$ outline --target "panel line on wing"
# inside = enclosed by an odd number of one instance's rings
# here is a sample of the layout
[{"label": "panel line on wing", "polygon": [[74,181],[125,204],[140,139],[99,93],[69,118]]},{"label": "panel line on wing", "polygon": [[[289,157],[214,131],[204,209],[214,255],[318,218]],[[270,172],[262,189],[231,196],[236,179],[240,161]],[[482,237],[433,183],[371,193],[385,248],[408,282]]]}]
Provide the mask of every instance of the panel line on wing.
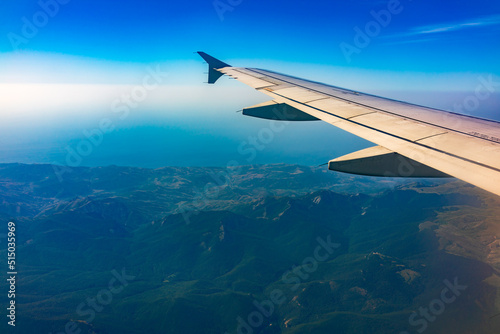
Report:
[{"label": "panel line on wing", "polygon": [[445,132],[443,133],[436,134],[421,138],[415,141],[416,142],[422,141],[427,139],[439,136],[444,135],[450,132]]},{"label": "panel line on wing", "polygon": [[379,112],[377,111],[371,111],[367,110],[367,112],[345,118],[348,120],[351,120],[357,117],[364,116],[370,114],[375,114]]},{"label": "panel line on wing", "polygon": [[316,101],[328,99],[331,97],[325,97],[323,98],[319,98],[304,102],[306,104],[308,104]]}]

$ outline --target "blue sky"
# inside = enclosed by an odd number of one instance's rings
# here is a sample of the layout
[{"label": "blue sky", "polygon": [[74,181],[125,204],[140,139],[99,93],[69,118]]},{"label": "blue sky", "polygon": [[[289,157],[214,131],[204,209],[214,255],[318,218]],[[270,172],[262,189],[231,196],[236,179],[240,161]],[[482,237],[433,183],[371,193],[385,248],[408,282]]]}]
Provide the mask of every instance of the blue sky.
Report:
[{"label": "blue sky", "polygon": [[[19,46],[21,50],[75,55],[105,60],[140,63],[190,59],[189,52],[203,49],[229,59],[273,59],[281,61],[313,63],[345,66],[345,60],[339,48],[341,42],[352,43],[355,25],[362,28],[373,19],[371,12],[386,9],[390,1],[288,1],[232,0],[237,6],[231,6],[227,0],[213,1],[131,1],[64,0],[67,4],[59,6],[58,10],[29,42]],[[392,16],[391,22],[354,61],[353,66],[364,68],[409,71],[498,71],[500,15],[500,4],[495,1],[445,1],[401,0],[399,7],[403,11]],[[2,16],[2,35],[0,50],[6,53],[13,49],[7,36],[9,32],[21,34],[24,16],[30,21],[41,8],[37,1],[3,1],[0,5]],[[227,9],[220,17],[213,3],[224,3]]]},{"label": "blue sky", "polygon": [[[247,106],[265,101],[266,97],[232,80],[223,79],[215,86],[204,85],[206,67],[194,51],[203,50],[233,65],[261,67],[359,90],[450,110],[476,88],[482,78],[500,79],[500,2],[487,0],[472,1],[294,1],[228,0],[212,1],[120,1],[70,0],[30,1],[23,0],[0,2],[0,98],[3,106],[0,112],[0,161],[64,163],[69,148],[75,148],[104,119],[112,119],[114,129],[80,161],[82,165],[125,164],[151,166],[172,165],[223,165],[230,157],[244,160],[238,150],[240,144],[269,124],[249,119],[234,112]],[[251,163],[288,162],[314,164],[371,145],[326,124],[292,124],[275,136]],[[158,67],[168,75],[123,119],[117,118],[111,106],[116,99],[132,91],[150,71]],[[496,94],[477,109],[468,113],[498,119],[499,100]],[[319,138],[326,138],[328,143],[318,147]]]}]

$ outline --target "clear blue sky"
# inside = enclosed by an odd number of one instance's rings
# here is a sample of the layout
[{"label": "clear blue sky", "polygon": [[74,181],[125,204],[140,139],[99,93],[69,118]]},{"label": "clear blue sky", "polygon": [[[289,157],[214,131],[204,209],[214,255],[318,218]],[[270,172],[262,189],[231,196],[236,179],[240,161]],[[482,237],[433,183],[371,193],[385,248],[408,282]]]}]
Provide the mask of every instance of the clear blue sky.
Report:
[{"label": "clear blue sky", "polygon": [[[215,8],[213,0],[191,1],[154,1],[124,0],[119,2],[96,0],[70,0],[68,4],[60,5],[59,10],[29,43],[20,45],[21,50],[56,53],[127,62],[152,62],[189,59],[191,52],[200,49],[228,58],[274,59],[284,61],[327,64],[347,66],[339,47],[340,42],[353,43],[355,25],[362,28],[373,19],[370,12],[387,8],[389,1],[290,1],[232,0],[240,5],[232,6],[225,0],[219,2],[227,6],[221,20]],[[393,16],[391,21],[362,53],[353,59],[352,66],[374,69],[447,72],[452,71],[499,72],[499,56],[500,2],[491,0],[465,1],[402,0],[400,4],[401,12]],[[6,35],[10,32],[21,34],[23,16],[31,21],[40,8],[38,1],[2,1],[0,8],[2,22],[0,48],[2,52],[12,51],[12,46]]]},{"label": "clear blue sky", "polygon": [[[381,94],[450,110],[479,84],[479,78],[490,76],[500,81],[500,2],[491,0],[461,1],[404,0],[400,1],[263,1],[259,0],[153,1],[126,0],[120,1],[70,0],[54,6],[55,1],[19,1],[0,2],[0,69],[1,103],[8,107],[1,111],[0,161],[45,162],[63,162],[67,146],[74,147],[85,138],[82,131],[97,128],[99,121],[110,116],[110,105],[127,86],[141,83],[148,68],[160,65],[169,74],[162,83],[162,88],[153,93],[135,109],[132,116],[114,123],[116,129],[82,161],[81,165],[118,164],[138,164],[138,156],[132,150],[141,150],[143,165],[222,164],[228,156],[236,156],[239,144],[267,124],[245,118],[233,111],[267,99],[250,89],[228,79],[213,87],[203,86],[205,67],[194,51],[202,50],[237,66],[252,66],[266,68],[347,87]],[[279,162],[315,163],[368,145],[364,142],[339,132],[329,125],[292,125],[278,135],[252,163]],[[471,113],[495,118],[499,109],[497,96]],[[319,148],[315,144],[319,133],[340,144]],[[199,162],[181,152],[187,150],[200,155]],[[159,160],[157,150],[171,152]],[[144,157],[144,147],[150,147],[151,156]],[[300,142],[296,139],[298,134],[304,139]],[[369,37],[359,37],[359,31]]]}]

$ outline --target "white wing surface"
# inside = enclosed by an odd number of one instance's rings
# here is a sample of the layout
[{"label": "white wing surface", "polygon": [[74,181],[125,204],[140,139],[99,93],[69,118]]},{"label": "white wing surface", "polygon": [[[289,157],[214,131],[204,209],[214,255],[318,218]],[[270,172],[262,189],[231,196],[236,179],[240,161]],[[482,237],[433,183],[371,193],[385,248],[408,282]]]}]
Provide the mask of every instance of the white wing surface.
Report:
[{"label": "white wing surface", "polygon": [[244,109],[243,114],[250,116],[277,120],[300,121],[322,120],[379,145],[329,161],[329,169],[337,171],[366,175],[397,177],[456,177],[500,196],[500,122],[483,119],[435,109],[371,95],[256,68],[233,67],[202,52],[198,52],[209,65],[209,83],[214,83],[223,74],[238,80],[271,97],[272,101]]}]

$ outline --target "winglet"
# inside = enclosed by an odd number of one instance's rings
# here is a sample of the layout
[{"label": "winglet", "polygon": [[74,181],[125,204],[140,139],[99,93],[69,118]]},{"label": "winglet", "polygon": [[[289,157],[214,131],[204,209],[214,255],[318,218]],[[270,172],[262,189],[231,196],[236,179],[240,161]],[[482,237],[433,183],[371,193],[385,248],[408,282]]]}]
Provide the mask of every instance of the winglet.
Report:
[{"label": "winglet", "polygon": [[219,60],[203,52],[199,51],[198,54],[207,62],[209,66],[208,81],[209,84],[213,84],[224,74],[216,70],[226,67],[230,67],[232,66]]}]

